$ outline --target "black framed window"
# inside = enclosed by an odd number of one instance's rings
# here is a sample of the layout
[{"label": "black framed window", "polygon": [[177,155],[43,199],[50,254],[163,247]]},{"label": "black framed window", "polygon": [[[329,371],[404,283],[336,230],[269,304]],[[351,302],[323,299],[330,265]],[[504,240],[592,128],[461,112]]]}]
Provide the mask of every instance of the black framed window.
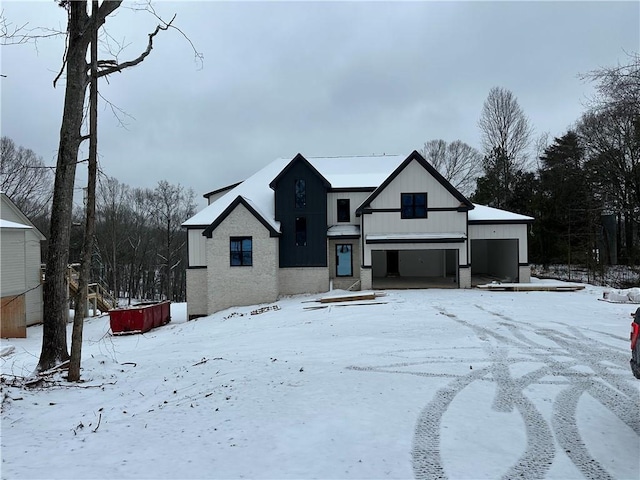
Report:
[{"label": "black framed window", "polygon": [[350,199],[337,199],[337,222],[350,222]]},{"label": "black framed window", "polygon": [[353,276],[352,251],[352,244],[336,244],[336,276],[339,277]]},{"label": "black framed window", "polygon": [[252,266],[252,237],[230,237],[230,266]]},{"label": "black framed window", "polygon": [[295,179],[295,208],[306,208],[306,181],[303,179]]},{"label": "black framed window", "polygon": [[297,246],[307,246],[307,228],[306,217],[296,217],[295,222],[295,238]]},{"label": "black framed window", "polygon": [[427,193],[401,193],[401,218],[405,219],[418,218],[427,218]]}]

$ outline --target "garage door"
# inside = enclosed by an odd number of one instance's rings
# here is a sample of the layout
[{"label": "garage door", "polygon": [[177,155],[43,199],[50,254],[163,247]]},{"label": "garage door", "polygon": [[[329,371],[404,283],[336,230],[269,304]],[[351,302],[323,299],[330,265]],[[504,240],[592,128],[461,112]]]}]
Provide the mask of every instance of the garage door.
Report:
[{"label": "garage door", "polygon": [[480,282],[487,280],[496,280],[510,282],[518,281],[519,264],[518,257],[518,239],[499,239],[483,240],[479,239],[471,241],[471,276],[478,278]]}]

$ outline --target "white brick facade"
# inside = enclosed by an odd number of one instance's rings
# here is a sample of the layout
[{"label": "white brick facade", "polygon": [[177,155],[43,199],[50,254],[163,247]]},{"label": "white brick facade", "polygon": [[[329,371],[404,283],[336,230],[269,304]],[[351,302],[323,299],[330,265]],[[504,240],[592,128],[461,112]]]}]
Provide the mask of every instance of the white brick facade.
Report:
[{"label": "white brick facade", "polygon": [[186,270],[187,306],[187,311],[188,319],[200,316],[204,316],[208,314],[207,268],[192,268]]},{"label": "white brick facade", "polygon": [[297,294],[326,292],[329,288],[329,272],[328,267],[296,267],[292,268],[281,268],[278,273],[280,286],[280,295],[293,295]]},{"label": "white brick facade", "polygon": [[372,269],[370,268],[361,268],[360,272],[361,286],[361,290],[371,290],[372,288]]},{"label": "white brick facade", "polygon": [[519,280],[518,278],[519,283],[529,283],[531,280],[531,269],[530,265],[525,265],[527,266],[520,266],[519,269]]},{"label": "white brick facade", "polygon": [[[234,306],[274,302],[279,296],[278,276],[278,239],[270,236],[269,230],[250,212],[241,203],[221,222],[213,232],[211,239],[206,239],[207,260],[208,314]],[[231,237],[252,237],[252,266],[230,266],[230,241]]]},{"label": "white brick facade", "polygon": [[462,288],[471,288],[472,286],[471,272],[471,268],[466,267],[468,268],[460,268],[458,269],[459,275],[459,287]]}]

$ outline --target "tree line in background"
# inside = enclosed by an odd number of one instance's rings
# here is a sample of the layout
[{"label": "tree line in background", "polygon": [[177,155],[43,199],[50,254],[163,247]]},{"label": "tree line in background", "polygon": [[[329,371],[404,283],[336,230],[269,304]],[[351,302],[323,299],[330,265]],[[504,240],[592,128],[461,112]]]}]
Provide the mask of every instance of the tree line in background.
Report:
[{"label": "tree line in background", "polygon": [[[640,266],[640,55],[632,54],[627,64],[593,71],[582,78],[595,82],[597,94],[573,127],[544,147],[533,166],[527,164],[525,152],[531,137],[530,129],[514,98],[507,98],[509,93],[499,89],[492,91],[483,109],[480,124],[483,133],[484,171],[478,180],[472,201],[532,216],[536,219],[531,231],[530,260],[543,264],[559,263],[580,264],[590,269],[617,264]],[[496,108],[509,110],[503,114],[496,112]],[[500,101],[494,101],[492,95],[500,97]]]},{"label": "tree line in background", "polygon": [[[120,298],[133,299],[186,301],[186,233],[180,226],[182,222],[194,214],[196,209],[194,191],[161,180],[154,189],[130,187],[111,177],[101,176],[97,188],[95,237],[91,267],[91,279],[95,282],[100,282]],[[47,237],[49,232],[50,208],[52,194],[53,172],[32,150],[16,146],[11,139],[2,136],[1,143],[2,165],[0,175],[0,187]],[[75,206],[70,232],[69,264],[79,263],[83,244],[83,233],[84,207]],[[47,242],[43,246],[46,252]]]},{"label": "tree line in background", "polygon": [[[532,126],[511,91],[497,87],[491,89],[482,109],[479,122],[482,144],[481,152],[459,140],[449,143],[443,140],[433,140],[425,143],[422,153],[446,179],[474,202],[535,217],[530,234],[530,262],[542,264],[579,264],[591,269],[618,264],[640,266],[640,56],[631,53],[628,64],[597,70],[582,77],[595,83],[597,95],[572,127],[548,144],[543,135],[534,146]],[[101,281],[121,298],[185,300],[186,296],[186,233],[179,225],[195,212],[194,192],[161,180],[155,189],[132,188],[115,179],[102,176],[98,188],[95,243],[92,265],[92,279]],[[0,188],[47,234],[53,172],[33,151],[16,145],[11,139],[3,137]],[[73,262],[80,257],[82,229],[73,226],[81,224],[84,212],[76,208],[71,234],[69,261]]]},{"label": "tree line in background", "polygon": [[575,124],[562,135],[548,143],[544,134],[534,143],[532,126],[511,91],[498,87],[492,88],[483,106],[478,124],[481,132],[482,153],[459,141],[448,144],[441,139],[425,143],[423,154],[450,182],[477,203],[534,217],[535,221],[530,231],[529,258],[532,263],[581,265],[592,271],[603,271],[607,265],[640,266],[640,55],[628,54],[628,63],[591,72],[582,76],[583,80],[595,82],[597,92]]}]

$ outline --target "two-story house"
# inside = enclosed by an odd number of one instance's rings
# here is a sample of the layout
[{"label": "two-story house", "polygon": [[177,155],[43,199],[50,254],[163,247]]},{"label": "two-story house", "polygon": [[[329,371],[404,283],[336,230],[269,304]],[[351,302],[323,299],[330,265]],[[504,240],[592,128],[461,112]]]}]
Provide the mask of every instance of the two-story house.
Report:
[{"label": "two-story house", "polygon": [[417,151],[407,157],[394,155],[347,157],[306,158],[300,154],[291,159],[277,159],[243,182],[208,193],[209,205],[182,224],[188,231],[187,301],[189,318],[206,315],[233,306],[273,302],[281,295],[324,292],[332,288],[359,290],[378,288],[424,288],[428,287],[471,288],[474,279],[494,279],[528,282],[530,275],[527,253],[528,226],[533,218],[472,203],[437,172]]}]

